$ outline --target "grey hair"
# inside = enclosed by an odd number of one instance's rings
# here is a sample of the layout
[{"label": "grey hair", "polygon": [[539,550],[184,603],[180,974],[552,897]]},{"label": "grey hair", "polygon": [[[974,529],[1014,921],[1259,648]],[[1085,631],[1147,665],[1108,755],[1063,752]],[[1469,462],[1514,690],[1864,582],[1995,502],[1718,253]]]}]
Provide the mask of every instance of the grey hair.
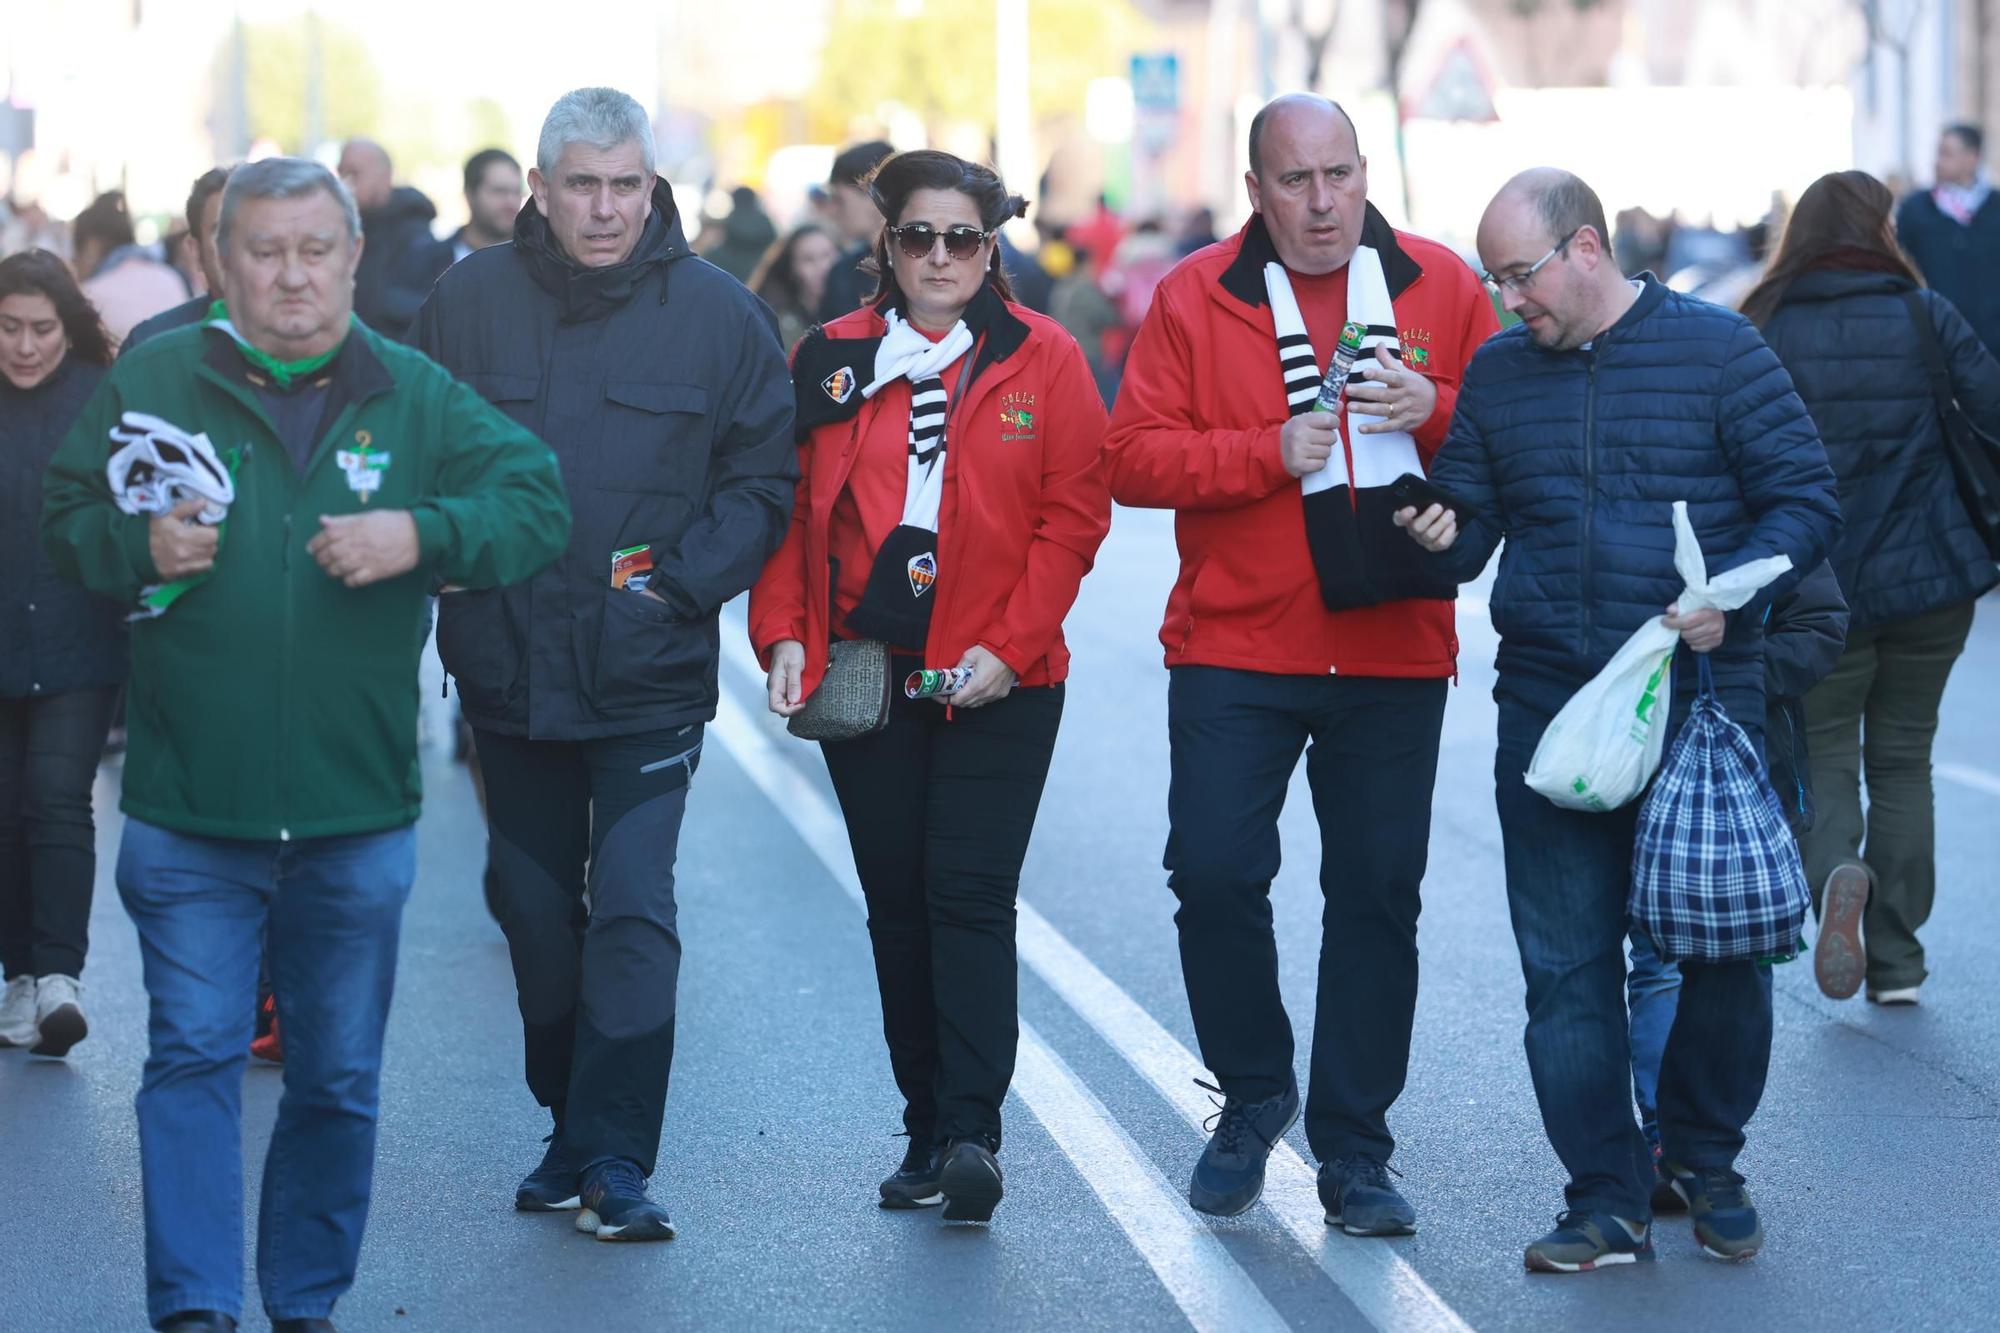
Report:
[{"label": "grey hair", "polygon": [[565,146],[580,143],[606,151],[633,141],[639,145],[647,174],[655,171],[655,145],[650,117],[639,102],[626,93],[607,87],[584,87],[565,94],[556,101],[543,122],[537,149],[537,166],[544,178],[552,175]]},{"label": "grey hair", "polygon": [[361,215],[350,191],[332,171],[317,162],[293,157],[274,157],[237,167],[231,172],[223,191],[217,234],[218,251],[228,247],[236,212],[244,199],[292,199],[323,190],[341,206],[350,240],[358,241],[362,234]]}]

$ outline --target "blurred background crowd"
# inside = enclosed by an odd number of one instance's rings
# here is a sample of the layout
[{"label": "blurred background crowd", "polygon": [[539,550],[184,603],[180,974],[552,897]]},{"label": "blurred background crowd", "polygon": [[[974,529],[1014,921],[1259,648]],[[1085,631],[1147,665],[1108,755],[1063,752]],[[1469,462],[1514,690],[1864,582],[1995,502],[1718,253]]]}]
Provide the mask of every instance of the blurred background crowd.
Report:
[{"label": "blurred background crowd", "polygon": [[211,166],[294,152],[338,165],[369,217],[371,262],[358,309],[388,327],[454,256],[510,236],[539,118],[557,92],[582,83],[614,84],[655,108],[660,164],[707,257],[754,287],[777,311],[787,339],[857,297],[846,256],[879,222],[855,182],[887,149],[935,146],[993,161],[1034,207],[1004,238],[1018,292],[1076,333],[1110,398],[1126,348],[1164,272],[1246,216],[1243,145],[1248,114],[1277,90],[1312,87],[1340,98],[1358,121],[1375,201],[1391,219],[1468,253],[1478,210],[1512,171],[1542,161],[1582,171],[1615,214],[1620,263],[1730,305],[1748,291],[1794,197],[1821,173],[1860,166],[1903,192],[1933,183],[1933,153],[1944,125],[2000,126],[2000,0],[940,0],[781,0],[737,7],[645,0],[570,13],[524,0],[9,0],[0,19],[0,254],[40,245],[71,259],[115,336],[206,289],[189,226],[189,184]]}]

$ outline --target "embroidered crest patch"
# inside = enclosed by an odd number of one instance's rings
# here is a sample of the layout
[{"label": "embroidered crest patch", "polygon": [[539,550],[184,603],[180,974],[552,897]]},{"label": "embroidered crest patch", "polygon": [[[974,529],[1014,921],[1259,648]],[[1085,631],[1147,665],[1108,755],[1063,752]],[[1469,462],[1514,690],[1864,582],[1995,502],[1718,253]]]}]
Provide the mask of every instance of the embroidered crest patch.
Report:
[{"label": "embroidered crest patch", "polygon": [[843,404],[851,397],[856,387],[856,377],[851,367],[843,367],[829,375],[822,383],[822,389],[832,401]]},{"label": "embroidered crest patch", "polygon": [[381,486],[383,474],[393,459],[388,451],[374,449],[368,431],[361,431],[356,434],[356,449],[336,451],[336,463],[344,473],[350,488],[365,504]]},{"label": "embroidered crest patch", "polygon": [[934,586],[937,576],[937,564],[933,553],[926,552],[910,559],[907,563],[907,573],[913,597],[920,598]]},{"label": "embroidered crest patch", "polygon": [[1001,400],[1000,413],[1001,439],[1002,443],[1036,439],[1037,420],[1035,415],[1036,397],[1032,392],[1019,391],[1005,394]]}]

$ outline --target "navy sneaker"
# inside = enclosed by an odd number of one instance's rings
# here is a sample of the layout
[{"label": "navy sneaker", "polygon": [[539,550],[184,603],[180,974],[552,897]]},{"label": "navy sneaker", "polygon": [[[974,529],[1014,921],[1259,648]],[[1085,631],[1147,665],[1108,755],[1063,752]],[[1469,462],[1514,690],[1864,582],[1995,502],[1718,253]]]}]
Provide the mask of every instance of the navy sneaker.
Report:
[{"label": "navy sneaker", "polygon": [[925,1139],[921,1141],[913,1136],[897,1170],[879,1184],[880,1208],[899,1210],[928,1208],[945,1202],[940,1183],[943,1155],[939,1147]]},{"label": "navy sneaker", "polygon": [[992,1151],[982,1142],[967,1139],[953,1142],[945,1150],[939,1174],[939,1187],[944,1197],[943,1220],[983,1222],[990,1220],[1004,1193],[1002,1172]]},{"label": "navy sneaker", "polygon": [[1264,1187],[1266,1162],[1272,1149],[1297,1120],[1302,1106],[1295,1080],[1289,1082],[1285,1093],[1259,1102],[1245,1102],[1222,1093],[1221,1089],[1196,1079],[1197,1085],[1224,1097],[1210,1123],[1211,1137],[1194,1169],[1189,1188],[1189,1204],[1198,1211],[1224,1217],[1240,1215],[1256,1203]]},{"label": "navy sneaker", "polygon": [[1554,1230],[1527,1247],[1524,1258],[1527,1271],[1557,1273],[1589,1272],[1602,1267],[1654,1260],[1649,1225],[1631,1222],[1610,1215],[1569,1209],[1558,1216]]},{"label": "navy sneaker", "polygon": [[580,1199],[581,1209],[575,1223],[577,1231],[593,1234],[599,1241],[650,1241],[674,1239],[676,1231],[666,1210],[646,1196],[646,1179],[628,1159],[610,1159],[586,1170]]},{"label": "navy sneaker", "polygon": [[579,1174],[568,1158],[558,1134],[552,1133],[544,1141],[549,1145],[539,1165],[520,1181],[515,1198],[515,1208],[520,1211],[545,1212],[574,1210],[581,1206]]},{"label": "navy sneaker", "polygon": [[1384,1163],[1362,1155],[1340,1157],[1322,1165],[1318,1174],[1318,1193],[1325,1210],[1326,1225],[1337,1226],[1352,1236],[1391,1236],[1415,1234],[1416,1212],[1390,1181],[1391,1169]]},{"label": "navy sneaker", "polygon": [[1744,1186],[1743,1178],[1727,1168],[1686,1168],[1667,1162],[1663,1168],[1692,1215],[1694,1234],[1706,1253],[1721,1260],[1738,1261],[1749,1259],[1760,1251],[1764,1239],[1758,1214]]}]

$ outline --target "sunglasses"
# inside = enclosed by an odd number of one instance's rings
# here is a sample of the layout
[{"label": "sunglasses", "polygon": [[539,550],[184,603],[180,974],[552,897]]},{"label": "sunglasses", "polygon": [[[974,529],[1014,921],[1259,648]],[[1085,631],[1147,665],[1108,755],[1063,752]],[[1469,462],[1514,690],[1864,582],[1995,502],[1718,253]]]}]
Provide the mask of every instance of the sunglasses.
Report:
[{"label": "sunglasses", "polygon": [[940,231],[931,224],[923,221],[885,229],[896,241],[903,255],[911,259],[927,258],[932,252],[938,239],[942,237],[947,255],[954,260],[971,259],[993,233],[967,225],[956,225]]}]

